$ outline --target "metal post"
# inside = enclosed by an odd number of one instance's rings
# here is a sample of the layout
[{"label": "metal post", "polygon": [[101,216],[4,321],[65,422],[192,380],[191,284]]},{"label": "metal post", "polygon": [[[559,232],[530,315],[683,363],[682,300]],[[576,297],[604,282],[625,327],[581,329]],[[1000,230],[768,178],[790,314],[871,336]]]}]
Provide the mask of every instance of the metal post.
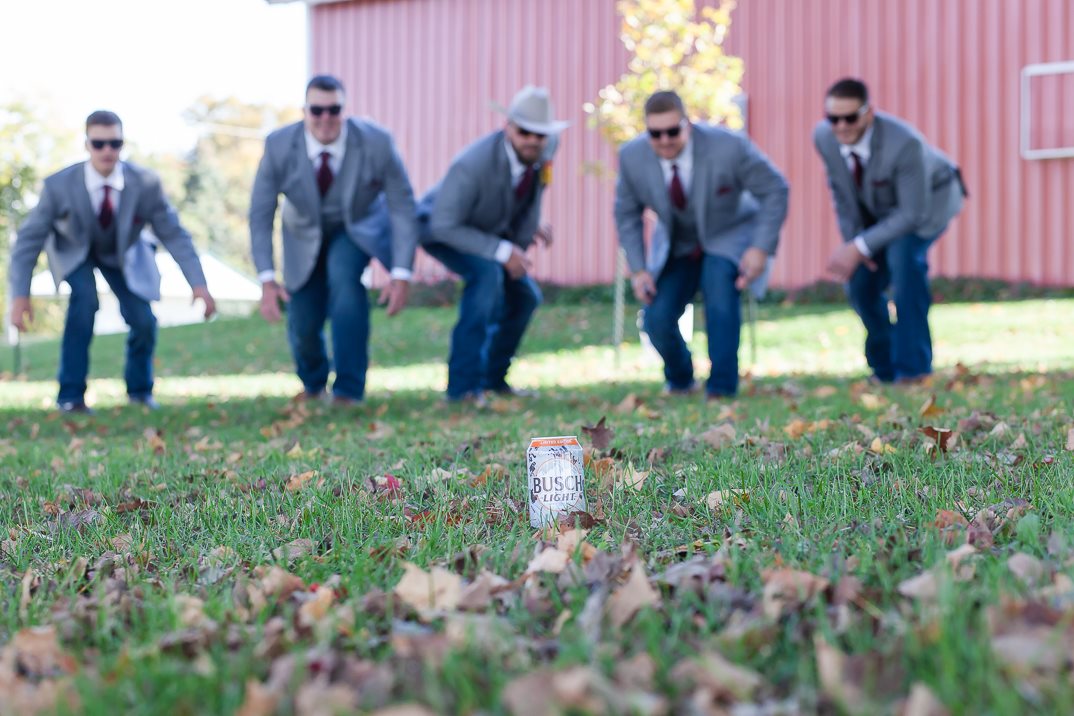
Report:
[{"label": "metal post", "polygon": [[620,368],[621,360],[621,345],[624,340],[625,288],[625,280],[626,268],[625,253],[621,248],[617,253],[617,258],[614,282],[613,336],[614,354],[614,365],[617,372]]}]

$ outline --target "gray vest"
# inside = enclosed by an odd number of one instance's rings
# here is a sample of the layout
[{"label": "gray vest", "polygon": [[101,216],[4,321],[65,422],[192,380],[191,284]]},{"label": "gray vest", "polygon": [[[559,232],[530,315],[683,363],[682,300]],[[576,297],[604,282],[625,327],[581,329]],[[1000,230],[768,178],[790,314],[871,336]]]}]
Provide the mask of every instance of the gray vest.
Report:
[{"label": "gray vest", "polygon": [[671,255],[675,257],[690,256],[700,244],[696,215],[688,203],[685,209],[681,210],[672,206],[673,222],[670,233],[671,239]]},{"label": "gray vest", "polygon": [[331,184],[328,191],[321,199],[321,224],[323,234],[329,236],[334,234],[344,227],[343,198],[340,176],[336,175]]},{"label": "gray vest", "polygon": [[90,224],[90,239],[91,243],[90,250],[91,256],[100,264],[114,268],[121,268],[122,264],[118,253],[116,221],[115,217],[107,230],[101,228],[96,218]]}]

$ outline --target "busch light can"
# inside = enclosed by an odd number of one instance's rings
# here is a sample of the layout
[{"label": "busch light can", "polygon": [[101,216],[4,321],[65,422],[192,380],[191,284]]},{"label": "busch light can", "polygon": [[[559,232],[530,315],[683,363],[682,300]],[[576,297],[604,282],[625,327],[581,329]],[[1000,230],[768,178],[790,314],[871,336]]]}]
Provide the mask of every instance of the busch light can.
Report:
[{"label": "busch light can", "polygon": [[540,528],[555,522],[561,517],[577,511],[585,511],[587,507],[584,487],[583,452],[576,436],[532,438],[527,451],[527,468],[531,527]]}]

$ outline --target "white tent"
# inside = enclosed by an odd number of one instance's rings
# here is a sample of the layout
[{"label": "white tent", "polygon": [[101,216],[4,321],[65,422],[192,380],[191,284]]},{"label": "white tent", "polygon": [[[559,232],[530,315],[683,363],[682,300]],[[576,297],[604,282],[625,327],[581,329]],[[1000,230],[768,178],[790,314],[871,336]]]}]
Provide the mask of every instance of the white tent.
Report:
[{"label": "white tent", "polygon": [[[200,257],[209,290],[216,302],[218,312],[223,315],[247,315],[256,309],[262,290],[257,282],[225,264],[210,254],[202,253]],[[203,309],[200,303],[191,306],[191,290],[177,264],[167,251],[159,250],[154,254],[161,277],[161,300],[152,305],[160,326],[184,325],[203,321]],[[99,271],[94,271],[100,300],[100,308],[97,314],[94,329],[95,334],[122,333],[128,329],[120,314],[118,302]],[[31,284],[31,296],[37,298],[52,298],[69,295],[71,288],[64,282],[58,288],[54,285],[51,273],[46,270],[34,275]]]}]

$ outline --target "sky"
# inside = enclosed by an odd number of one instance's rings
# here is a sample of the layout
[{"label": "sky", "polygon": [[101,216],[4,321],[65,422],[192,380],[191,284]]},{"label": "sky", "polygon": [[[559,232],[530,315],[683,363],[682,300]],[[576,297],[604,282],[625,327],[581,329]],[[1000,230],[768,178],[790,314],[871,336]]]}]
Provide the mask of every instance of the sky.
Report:
[{"label": "sky", "polygon": [[269,4],[266,0],[0,0],[0,26],[4,27],[0,48],[0,103],[23,99],[62,127],[69,125],[81,135],[84,117],[97,108],[115,111],[124,121],[125,136],[145,152],[183,152],[193,147],[198,131],[183,120],[182,113],[199,95],[234,96],[246,102],[298,106],[302,103],[308,65],[306,3]]}]

